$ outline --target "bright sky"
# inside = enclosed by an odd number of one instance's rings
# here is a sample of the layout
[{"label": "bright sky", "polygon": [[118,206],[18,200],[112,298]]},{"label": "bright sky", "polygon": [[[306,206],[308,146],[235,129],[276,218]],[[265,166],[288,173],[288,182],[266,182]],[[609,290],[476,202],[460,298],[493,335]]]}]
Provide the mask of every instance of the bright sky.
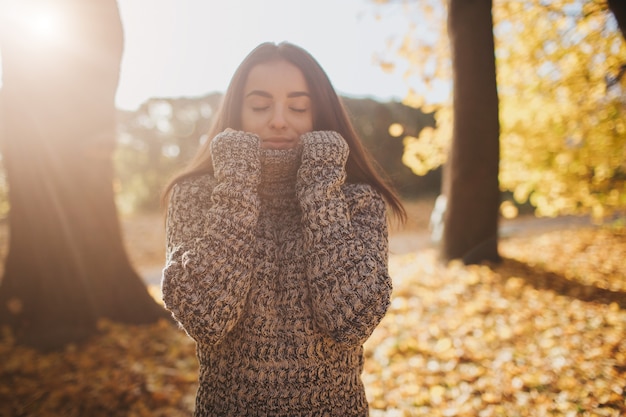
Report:
[{"label": "bright sky", "polygon": [[393,37],[396,43],[408,30],[407,20],[399,13],[384,13],[384,19],[376,19],[376,12],[381,8],[369,0],[118,0],[125,33],[125,47],[116,102],[119,109],[134,110],[151,97],[194,97],[225,90],[232,74],[245,55],[261,42],[286,40],[304,47],[319,61],[340,94],[363,97],[368,96],[383,100],[404,98],[409,88],[402,76],[402,60],[396,59],[401,68],[392,73],[385,73],[375,62],[375,55],[393,56],[387,45]]},{"label": "bright sky", "polygon": [[198,96],[215,91],[224,92],[235,69],[246,55],[261,42],[286,40],[304,47],[317,59],[327,72],[336,89],[343,94],[359,96],[371,96],[383,99],[404,97],[408,88],[399,72],[387,74],[375,63],[374,56],[386,52],[386,40],[400,29],[406,30],[408,24],[401,16],[393,21],[375,20],[376,6],[367,0],[118,0],[125,30],[126,42],[117,101],[119,108],[133,109],[150,97]]}]

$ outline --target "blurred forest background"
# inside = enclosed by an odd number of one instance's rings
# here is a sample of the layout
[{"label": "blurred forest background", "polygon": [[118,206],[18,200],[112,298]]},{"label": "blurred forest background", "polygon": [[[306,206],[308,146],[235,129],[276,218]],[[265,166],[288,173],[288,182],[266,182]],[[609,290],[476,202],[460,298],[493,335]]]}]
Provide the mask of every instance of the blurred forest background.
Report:
[{"label": "blurred forest background", "polygon": [[[366,365],[363,378],[374,416],[618,416],[626,414],[626,192],[626,3],[620,0],[412,1],[377,0],[380,20],[392,9],[406,16],[407,32],[378,55],[377,64],[392,72],[404,61],[407,80],[419,80],[420,88],[408,87],[404,102],[342,97],[363,140],[402,194],[410,217],[405,227],[392,226],[390,266],[395,291],[389,312],[365,346]],[[192,98],[152,97],[134,111],[118,110],[113,106],[123,47],[123,32],[116,1],[36,0],[29,2],[1,2],[0,43],[3,72],[1,100],[0,250],[4,259],[0,293],[0,416],[182,416],[191,413],[198,377],[193,343],[171,320],[161,305],[158,270],[164,261],[163,220],[158,202],[165,181],[189,159],[203,140],[220,103],[220,92]],[[15,17],[32,5],[57,7],[67,12],[74,33],[71,44],[41,47]],[[442,88],[453,84],[450,94],[431,96],[425,92]],[[439,232],[439,245],[431,241],[429,226]]]},{"label": "blurred forest background", "polygon": [[[207,140],[206,134],[218,109],[222,94],[217,92],[198,98],[156,98],[148,100],[135,111],[118,110],[117,117],[118,142],[114,160],[116,176],[114,184],[118,208],[124,215],[160,212],[160,197],[165,183],[192,157],[201,141]],[[404,147],[401,134],[392,135],[393,131],[390,126],[402,126],[402,132],[416,137],[425,126],[434,127],[435,122],[433,113],[425,114],[421,110],[396,102],[381,102],[368,98],[342,97],[365,144],[372,153],[380,166],[389,176],[405,199],[409,199],[424,196],[434,197],[439,193],[441,184],[441,169],[435,169],[423,176],[416,175],[402,161]],[[5,219],[9,211],[8,186],[3,170],[0,179],[0,215]]]},{"label": "blurred forest background", "polygon": [[[166,181],[192,157],[201,141],[207,140],[206,134],[218,109],[222,94],[215,93],[199,98],[164,99],[154,98],[145,103],[136,111],[119,111],[118,118],[119,139],[116,162],[118,202],[122,210],[126,212],[159,210],[160,194]],[[370,99],[343,97],[344,102],[366,147],[371,151],[379,165],[390,177],[405,199],[425,194],[436,195],[440,192],[441,176],[440,170],[435,169],[432,173],[422,176],[415,175],[402,161],[404,149],[403,135],[417,136],[425,126],[434,127],[434,114],[425,114],[421,110],[396,102],[380,102]],[[392,135],[391,125],[402,126],[402,134]]]}]

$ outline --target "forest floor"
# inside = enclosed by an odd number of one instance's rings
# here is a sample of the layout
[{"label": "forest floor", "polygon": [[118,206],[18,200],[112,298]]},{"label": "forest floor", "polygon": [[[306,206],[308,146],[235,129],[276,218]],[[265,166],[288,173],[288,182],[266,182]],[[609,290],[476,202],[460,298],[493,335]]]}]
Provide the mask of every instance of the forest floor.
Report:
[{"label": "forest floor", "polygon": [[[390,230],[390,272],[395,286],[389,312],[365,345],[365,367],[363,378],[373,417],[428,416],[626,416],[626,231],[623,226],[594,226],[585,218],[536,219],[529,216],[501,223],[500,251],[503,263],[465,266],[457,262],[441,264],[427,230],[432,204],[431,199],[408,203],[409,221],[404,228]],[[63,351],[43,354],[14,344],[7,330],[0,335],[0,416],[189,416],[193,407],[198,375],[194,344],[183,332],[165,321],[148,327],[128,326],[102,321],[99,335],[83,345],[66,347]],[[163,219],[158,215],[128,217],[122,220],[129,256],[156,299],[160,298],[158,283],[163,262]]]}]

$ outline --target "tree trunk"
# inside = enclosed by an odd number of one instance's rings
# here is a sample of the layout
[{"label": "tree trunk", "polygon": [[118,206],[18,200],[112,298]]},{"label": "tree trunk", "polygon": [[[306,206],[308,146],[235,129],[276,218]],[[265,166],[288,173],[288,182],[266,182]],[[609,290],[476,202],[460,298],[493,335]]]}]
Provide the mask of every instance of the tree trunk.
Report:
[{"label": "tree trunk", "polygon": [[[116,141],[114,100],[118,82],[123,45],[123,33],[116,0],[43,0],[11,3],[16,4],[0,26],[0,46],[3,55],[2,130],[0,135],[9,188],[9,250],[0,289],[0,323],[7,323],[14,329],[18,342],[44,349],[57,348],[71,342],[83,340],[94,332],[99,317],[129,323],[149,323],[167,314],[150,296],[145,286],[131,265],[125,250],[114,200],[112,154]],[[58,30],[39,37],[24,21],[34,21],[36,14],[48,9],[62,18]]]},{"label": "tree trunk", "polygon": [[462,259],[466,264],[501,260],[498,251],[498,223],[500,196],[498,177],[499,167],[499,128],[493,30],[491,11],[492,0],[450,0],[448,14],[448,31],[451,41],[454,91],[453,100],[454,121],[451,151],[445,168],[443,191],[447,199],[447,207],[444,216],[444,227],[442,247],[442,257],[447,260]]},{"label": "tree trunk", "polygon": [[624,39],[626,40],[626,2],[623,0],[608,0],[608,4],[609,8],[615,17],[620,30]]}]

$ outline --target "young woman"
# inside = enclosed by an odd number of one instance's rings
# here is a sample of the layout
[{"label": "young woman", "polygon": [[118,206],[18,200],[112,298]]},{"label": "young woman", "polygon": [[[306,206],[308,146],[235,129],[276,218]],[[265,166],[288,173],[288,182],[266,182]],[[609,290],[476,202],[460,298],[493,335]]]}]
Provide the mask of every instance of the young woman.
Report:
[{"label": "young woman", "polygon": [[375,171],[323,69],[309,53],[290,43],[264,43],[255,48],[236,69],[209,139],[186,170],[176,177],[166,190],[169,197],[167,220],[167,257],[162,280],[163,297],[166,307],[197,344],[200,371],[195,416],[367,416],[368,406],[360,376],[363,366],[363,344],[386,313],[392,286],[387,267],[388,253],[386,204],[402,219],[405,213],[396,194]]}]

